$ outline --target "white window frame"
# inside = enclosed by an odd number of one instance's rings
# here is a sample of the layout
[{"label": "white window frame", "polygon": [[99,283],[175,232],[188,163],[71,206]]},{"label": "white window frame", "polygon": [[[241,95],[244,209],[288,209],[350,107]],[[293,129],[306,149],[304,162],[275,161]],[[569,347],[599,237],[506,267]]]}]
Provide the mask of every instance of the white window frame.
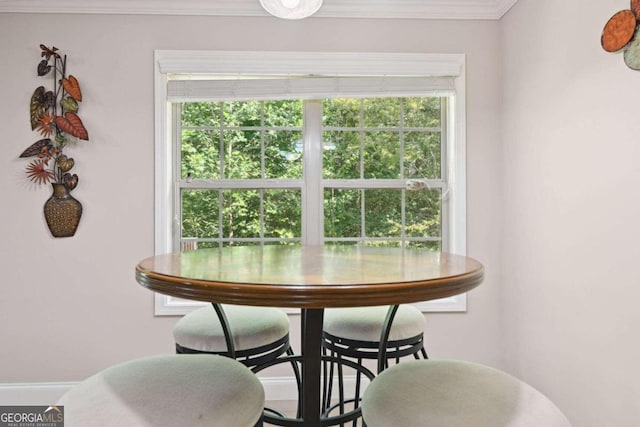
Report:
[{"label": "white window frame", "polygon": [[[447,140],[446,174],[448,178],[448,219],[449,225],[447,246],[452,253],[466,255],[466,157],[465,54],[350,53],[312,52],[275,52],[179,51],[155,50],[154,57],[155,158],[155,255],[173,251],[174,195],[177,190],[172,170],[175,152],[171,130],[171,104],[168,100],[167,83],[171,74],[208,74],[301,75],[384,76],[454,77],[455,95],[449,109],[447,129],[449,133]],[[155,315],[182,315],[204,304],[198,301],[187,301],[155,293]],[[466,293],[452,297],[415,304],[424,312],[465,312],[467,308]]]}]

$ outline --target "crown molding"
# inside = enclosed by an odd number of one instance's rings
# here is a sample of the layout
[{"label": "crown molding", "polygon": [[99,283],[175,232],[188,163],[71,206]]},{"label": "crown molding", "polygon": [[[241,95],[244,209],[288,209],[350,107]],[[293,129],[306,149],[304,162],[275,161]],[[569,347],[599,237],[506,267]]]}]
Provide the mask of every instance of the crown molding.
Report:
[{"label": "crown molding", "polygon": [[[125,14],[166,15],[250,16],[272,17],[260,7],[258,0],[157,0],[0,0],[0,13]],[[312,17],[323,18],[428,19],[462,19],[499,20],[518,0],[325,0],[322,8]]]}]

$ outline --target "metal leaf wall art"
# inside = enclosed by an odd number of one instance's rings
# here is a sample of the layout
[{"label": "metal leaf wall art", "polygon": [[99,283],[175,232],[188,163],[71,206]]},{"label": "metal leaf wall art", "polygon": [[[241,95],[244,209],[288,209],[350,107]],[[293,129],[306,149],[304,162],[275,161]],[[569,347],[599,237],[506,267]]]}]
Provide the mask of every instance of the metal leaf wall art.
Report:
[{"label": "metal leaf wall art", "polygon": [[52,77],[53,89],[48,91],[44,86],[37,87],[31,96],[29,108],[31,130],[40,133],[40,138],[20,154],[20,158],[33,158],[26,168],[27,177],[36,184],[52,183],[53,193],[44,206],[45,219],[53,237],[68,237],[74,235],[82,214],[82,204],[69,194],[78,184],[78,175],[70,172],[75,164],[74,159],[62,153],[66,148],[80,140],[89,141],[89,134],[78,114],[79,105],[82,101],[82,93],[77,79],[72,75],[67,75],[67,57],[59,53],[57,48],[40,45],[41,59],[37,66],[37,74],[41,77]]}]

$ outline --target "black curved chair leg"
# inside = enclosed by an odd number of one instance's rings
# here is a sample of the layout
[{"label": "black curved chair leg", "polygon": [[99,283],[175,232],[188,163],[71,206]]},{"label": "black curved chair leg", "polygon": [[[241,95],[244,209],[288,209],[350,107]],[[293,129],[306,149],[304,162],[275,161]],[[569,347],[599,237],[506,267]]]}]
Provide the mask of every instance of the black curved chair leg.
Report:
[{"label": "black curved chair leg", "polygon": [[[344,382],[344,374],[342,365],[342,361],[340,355],[338,355],[339,362],[338,365],[338,376],[339,398],[339,410],[341,415],[345,413],[345,405]],[[340,427],[344,427],[344,423],[340,423]]]},{"label": "black curved chair leg", "polygon": [[[291,361],[292,368],[296,379],[298,394],[299,397],[298,400],[296,415],[297,418],[301,418],[302,409],[301,406],[301,400],[300,396],[302,395],[302,383],[300,371],[298,365],[297,361]],[[293,348],[289,347],[286,352],[287,355],[292,356],[294,355]]]},{"label": "black curved chair leg", "polygon": [[[355,391],[354,402],[354,409],[359,407],[360,396],[361,378],[361,373],[357,370],[356,377]],[[356,418],[353,422],[353,427],[357,427],[357,420]],[[360,357],[357,362],[361,366],[363,361]]]}]

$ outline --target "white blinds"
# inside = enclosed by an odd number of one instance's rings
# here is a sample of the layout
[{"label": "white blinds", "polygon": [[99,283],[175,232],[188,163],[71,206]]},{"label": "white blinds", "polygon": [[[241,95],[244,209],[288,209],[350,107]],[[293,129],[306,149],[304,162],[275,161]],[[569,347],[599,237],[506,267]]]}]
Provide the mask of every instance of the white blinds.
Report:
[{"label": "white blinds", "polygon": [[172,102],[222,101],[241,100],[321,99],[328,98],[399,97],[445,95],[454,94],[455,84],[454,77],[315,77],[295,77],[288,78],[259,78],[181,79],[167,80],[167,100]]}]

